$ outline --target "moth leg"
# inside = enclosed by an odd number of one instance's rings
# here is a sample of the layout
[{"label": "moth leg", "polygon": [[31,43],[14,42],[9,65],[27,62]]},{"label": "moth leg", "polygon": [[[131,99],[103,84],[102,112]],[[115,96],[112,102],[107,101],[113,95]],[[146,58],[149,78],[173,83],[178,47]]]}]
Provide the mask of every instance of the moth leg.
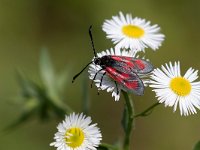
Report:
[{"label": "moth leg", "polygon": [[104,72],[101,78],[100,84],[100,88],[102,86],[103,78],[106,73],[107,72]]},{"label": "moth leg", "polygon": [[[105,76],[106,72],[104,72],[101,78],[100,83],[100,88],[99,86],[100,90],[102,85],[104,74]],[[99,89],[98,91],[98,96],[99,94]]]},{"label": "moth leg", "polygon": [[117,90],[117,96],[119,93],[119,91],[116,80],[115,83]]},{"label": "moth leg", "polygon": [[93,83],[96,78],[97,74],[101,71],[105,69],[100,69],[100,70],[96,72],[92,80],[91,85],[91,89],[93,84]]}]

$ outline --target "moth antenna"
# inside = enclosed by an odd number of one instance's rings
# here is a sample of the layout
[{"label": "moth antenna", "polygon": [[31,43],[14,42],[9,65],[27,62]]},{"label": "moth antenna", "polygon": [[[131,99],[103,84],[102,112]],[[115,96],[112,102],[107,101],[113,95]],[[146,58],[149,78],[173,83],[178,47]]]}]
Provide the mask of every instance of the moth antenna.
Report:
[{"label": "moth antenna", "polygon": [[94,45],[93,38],[91,30],[92,28],[92,24],[89,28],[89,33],[92,46],[93,52],[94,52],[94,56],[97,57],[96,51]]},{"label": "moth antenna", "polygon": [[91,63],[93,63],[93,61],[89,63],[77,74],[73,77],[72,84],[78,76],[88,67]]}]

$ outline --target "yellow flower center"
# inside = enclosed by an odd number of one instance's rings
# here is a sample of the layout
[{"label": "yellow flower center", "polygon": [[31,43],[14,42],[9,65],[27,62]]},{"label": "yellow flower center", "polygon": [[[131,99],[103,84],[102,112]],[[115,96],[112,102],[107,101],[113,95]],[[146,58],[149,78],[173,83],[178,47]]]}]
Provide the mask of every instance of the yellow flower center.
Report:
[{"label": "yellow flower center", "polygon": [[186,79],[182,77],[175,77],[177,78],[173,78],[170,83],[170,87],[176,94],[180,96],[184,96],[188,95],[191,91],[191,86],[190,82]]},{"label": "yellow flower center", "polygon": [[122,31],[126,36],[133,38],[139,38],[143,36],[144,34],[144,30],[141,28],[137,26],[133,25],[125,25],[127,26],[123,26]]},{"label": "yellow flower center", "polygon": [[72,148],[76,148],[80,146],[83,142],[84,138],[84,134],[82,130],[83,129],[78,128],[74,127],[76,128],[71,128],[66,131],[65,136],[66,136],[65,139],[67,145]]}]

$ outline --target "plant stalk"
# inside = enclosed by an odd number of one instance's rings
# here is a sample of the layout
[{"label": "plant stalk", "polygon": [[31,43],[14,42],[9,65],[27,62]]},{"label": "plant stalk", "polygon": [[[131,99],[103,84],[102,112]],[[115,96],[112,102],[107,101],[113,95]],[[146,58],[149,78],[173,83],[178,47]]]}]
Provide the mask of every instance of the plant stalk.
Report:
[{"label": "plant stalk", "polygon": [[127,122],[127,126],[125,130],[124,128],[125,132],[125,136],[123,146],[124,149],[122,150],[130,150],[130,141],[132,130],[135,126],[134,117],[134,107],[133,102],[131,98],[128,94],[127,92],[122,91],[122,92],[124,96],[125,102],[125,106],[127,109],[128,115]]}]

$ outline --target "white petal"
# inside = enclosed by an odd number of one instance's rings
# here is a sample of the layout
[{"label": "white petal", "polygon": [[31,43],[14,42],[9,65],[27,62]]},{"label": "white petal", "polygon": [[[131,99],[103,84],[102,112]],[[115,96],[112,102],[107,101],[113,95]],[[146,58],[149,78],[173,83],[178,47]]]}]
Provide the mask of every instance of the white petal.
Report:
[{"label": "white petal", "polygon": [[[159,33],[160,29],[161,28],[157,26],[159,25],[150,25],[150,21],[146,21],[145,19],[137,18],[138,17],[132,18],[131,14],[123,15],[123,13],[121,12],[119,12],[119,16],[113,16],[111,20],[105,20],[102,27],[103,31],[105,31],[107,35],[107,38],[111,39],[116,45],[116,48],[121,49],[125,48],[127,49],[131,49],[135,51],[144,51],[145,48],[149,47],[155,50],[159,48],[165,37],[164,35]],[[122,28],[127,25],[132,25],[137,26],[144,30],[144,35],[139,38],[132,38],[128,36],[124,35],[124,33],[122,33]]]},{"label": "white petal", "polygon": [[178,106],[179,106],[180,114],[186,116],[197,113],[196,108],[200,110],[200,82],[194,82],[198,77],[197,72],[198,74],[198,70],[195,70],[191,68],[188,69],[184,76],[184,78],[188,79],[191,85],[191,90],[189,94],[185,96],[178,95],[174,92],[173,91],[170,86],[170,82],[173,78],[177,77],[181,77],[180,67],[180,63],[179,61],[174,63],[174,65],[170,62],[164,66],[161,66],[162,70],[158,68],[153,71],[151,76],[151,80],[149,82],[149,86],[152,87],[154,92],[155,92],[159,102],[165,104],[165,106],[173,107],[173,110],[176,111],[177,107]]}]

